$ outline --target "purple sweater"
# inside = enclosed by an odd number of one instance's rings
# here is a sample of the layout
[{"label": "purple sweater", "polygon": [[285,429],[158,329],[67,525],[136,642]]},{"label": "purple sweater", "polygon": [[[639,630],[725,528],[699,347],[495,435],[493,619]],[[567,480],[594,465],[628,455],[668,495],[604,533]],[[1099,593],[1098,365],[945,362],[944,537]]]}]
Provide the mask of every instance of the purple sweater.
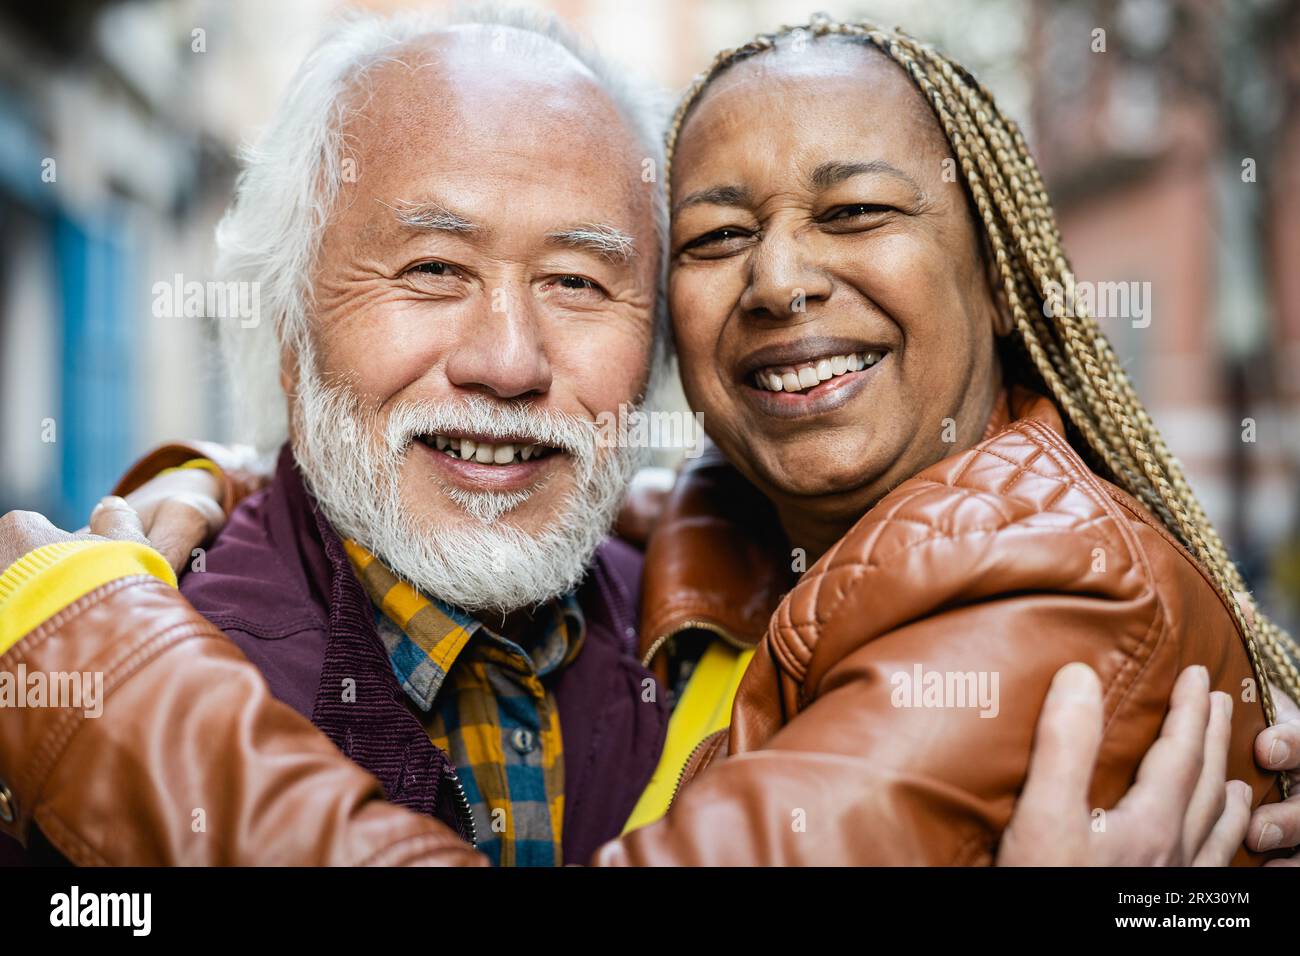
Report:
[{"label": "purple sweater", "polygon": [[[435,747],[410,709],[375,629],[370,604],[337,536],[307,491],[288,448],[282,450],[272,484],[240,504],[207,552],[205,571],[187,573],[180,589],[198,611],[224,631],[262,672],[275,696],[313,721],[348,756],[379,779],[389,800],[436,817],[463,832],[452,786],[442,786],[450,767],[446,753]],[[611,538],[601,546],[577,595],[588,626],[583,648],[569,666],[547,678],[559,711],[565,765],[564,860],[584,863],[601,843],[618,835],[658,761],[667,729],[668,711],[662,694],[643,702],[642,682],[652,676],[635,659],[641,554],[626,544]],[[343,701],[343,680],[355,680],[355,702]]]}]

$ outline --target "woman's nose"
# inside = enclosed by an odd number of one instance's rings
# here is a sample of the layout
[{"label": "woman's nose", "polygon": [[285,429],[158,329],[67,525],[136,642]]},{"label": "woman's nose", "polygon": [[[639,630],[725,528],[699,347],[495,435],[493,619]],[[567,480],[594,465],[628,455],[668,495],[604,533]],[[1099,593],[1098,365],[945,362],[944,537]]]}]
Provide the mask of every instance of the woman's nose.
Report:
[{"label": "woman's nose", "polygon": [[829,275],[812,261],[797,236],[787,233],[768,232],[750,258],[748,283],[739,303],[747,315],[761,318],[792,319],[805,312],[809,303],[826,300],[830,295],[833,285]]}]

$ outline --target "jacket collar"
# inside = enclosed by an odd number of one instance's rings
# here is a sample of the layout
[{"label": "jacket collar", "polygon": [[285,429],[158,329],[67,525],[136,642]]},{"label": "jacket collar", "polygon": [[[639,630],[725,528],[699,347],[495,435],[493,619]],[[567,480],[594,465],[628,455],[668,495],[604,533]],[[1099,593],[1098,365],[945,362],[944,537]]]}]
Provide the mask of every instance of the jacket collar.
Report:
[{"label": "jacket collar", "polygon": [[[730,465],[713,446],[682,470],[648,546],[643,581],[640,652],[643,662],[655,658],[669,637],[688,630],[706,630],[739,647],[754,647],[766,631],[770,616],[798,577],[791,568],[788,544],[771,503]],[[1061,417],[1050,400],[1021,386],[1014,386],[999,393],[981,441],[987,441],[1019,419],[1032,418],[1065,435]]]}]

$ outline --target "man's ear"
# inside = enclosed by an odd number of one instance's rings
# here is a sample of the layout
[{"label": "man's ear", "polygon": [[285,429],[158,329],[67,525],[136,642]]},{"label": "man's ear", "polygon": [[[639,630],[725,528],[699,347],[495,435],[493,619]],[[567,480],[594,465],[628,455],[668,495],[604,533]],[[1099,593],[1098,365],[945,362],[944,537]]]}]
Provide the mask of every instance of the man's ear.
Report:
[{"label": "man's ear", "polygon": [[991,322],[995,337],[1003,338],[1011,334],[1014,327],[1014,319],[1001,274],[997,267],[994,254],[986,234],[981,229],[980,236],[982,254],[992,309]]},{"label": "man's ear", "polygon": [[280,382],[286,397],[292,398],[296,391],[298,372],[298,356],[295,350],[286,345],[281,349],[280,370]]}]

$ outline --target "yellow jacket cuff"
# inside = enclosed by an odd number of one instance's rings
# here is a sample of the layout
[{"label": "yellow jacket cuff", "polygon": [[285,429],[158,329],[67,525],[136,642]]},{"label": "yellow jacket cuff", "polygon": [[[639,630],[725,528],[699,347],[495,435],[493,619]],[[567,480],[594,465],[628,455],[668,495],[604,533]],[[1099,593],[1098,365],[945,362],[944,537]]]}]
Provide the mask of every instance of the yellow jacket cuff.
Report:
[{"label": "yellow jacket cuff", "polygon": [[163,556],[152,548],[136,542],[74,540],[45,545],[25,555],[0,574],[0,654],[7,652],[18,640],[64,608],[97,588],[114,580],[140,574],[150,575],[175,587],[177,578]]}]

